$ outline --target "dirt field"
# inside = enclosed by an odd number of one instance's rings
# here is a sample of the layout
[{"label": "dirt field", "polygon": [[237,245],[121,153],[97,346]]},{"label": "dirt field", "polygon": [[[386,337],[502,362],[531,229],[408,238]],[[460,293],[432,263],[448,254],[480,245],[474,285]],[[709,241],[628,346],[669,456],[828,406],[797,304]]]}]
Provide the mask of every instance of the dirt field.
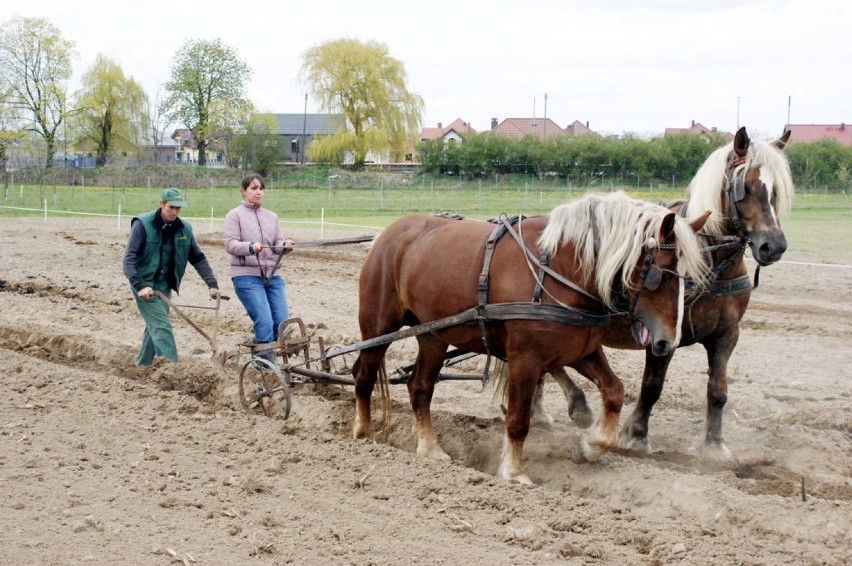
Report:
[{"label": "dirt field", "polygon": [[[3,218],[0,222],[0,540],[6,564],[377,564],[847,564],[852,563],[852,290],[850,269],[792,262],[848,259],[805,257],[792,243],[785,262],[763,270],[730,365],[731,381],[723,431],[736,460],[722,465],[701,464],[692,450],[703,434],[706,375],[705,352],[697,347],[678,352],[651,423],[652,455],[618,451],[593,464],[574,465],[566,454],[578,430],[569,419],[557,385],[547,383],[547,405],[556,422],[551,431],[533,430],[526,444],[525,467],[536,486],[515,485],[495,478],[503,434],[501,412],[478,381],[440,383],[433,406],[437,433],[453,464],[425,460],[414,455],[406,388],[394,385],[394,425],[390,443],[351,440],[354,405],[351,387],[302,385],[295,393],[292,416],[286,421],[244,414],[237,403],[237,362],[222,367],[210,359],[209,343],[184,322],[174,319],[182,362],[143,369],[131,367],[143,326],[119,266],[127,232],[113,221]],[[357,275],[368,245],[298,250],[286,258],[284,271],[292,315],[304,318],[312,332],[334,346],[357,341]],[[220,345],[229,349],[251,334],[248,320],[236,298],[222,307],[218,321]],[[612,367],[624,378],[629,412],[640,383],[642,353],[609,351]],[[219,234],[195,225],[225,293],[233,295]],[[190,269],[179,304],[209,305],[202,281]],[[394,343],[389,368],[413,361],[413,343]],[[214,310],[189,312],[208,331],[216,328]],[[289,230],[298,241],[318,239],[317,231]],[[599,399],[591,386],[582,383],[595,410]]]}]

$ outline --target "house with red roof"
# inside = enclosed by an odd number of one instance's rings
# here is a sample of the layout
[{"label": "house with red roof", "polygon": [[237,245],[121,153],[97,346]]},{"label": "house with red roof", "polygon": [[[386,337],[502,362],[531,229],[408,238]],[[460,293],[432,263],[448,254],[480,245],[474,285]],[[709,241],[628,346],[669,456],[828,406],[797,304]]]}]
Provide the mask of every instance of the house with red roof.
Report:
[{"label": "house with red roof", "polygon": [[568,125],[565,129],[566,133],[570,135],[575,137],[579,137],[589,135],[599,136],[599,134],[593,131],[589,127],[589,123],[588,121],[584,124],[578,120],[575,120],[574,122]]},{"label": "house with red roof", "polygon": [[789,130],[791,133],[790,141],[798,143],[810,143],[825,139],[832,139],[845,146],[852,146],[852,127],[848,126],[844,123],[838,124],[789,124],[785,125],[785,130]]},{"label": "house with red roof", "polygon": [[727,132],[720,132],[714,127],[711,129],[706,127],[693,119],[690,126],[686,128],[676,128],[670,127],[666,128],[664,134],[665,136],[682,134],[696,134],[708,139],[712,136],[721,136],[728,139],[733,139],[734,135]]},{"label": "house with red roof", "polygon": [[492,118],[492,125],[491,132],[501,135],[521,139],[529,135],[533,135],[542,139],[549,138],[555,136],[563,136],[567,135],[566,131],[549,118],[507,118],[498,124],[496,118]]},{"label": "house with red roof", "polygon": [[445,146],[452,142],[455,143],[461,143],[464,138],[477,133],[469,123],[459,118],[458,118],[445,127],[440,121],[436,127],[424,127],[421,131],[420,140],[423,141],[442,139]]}]

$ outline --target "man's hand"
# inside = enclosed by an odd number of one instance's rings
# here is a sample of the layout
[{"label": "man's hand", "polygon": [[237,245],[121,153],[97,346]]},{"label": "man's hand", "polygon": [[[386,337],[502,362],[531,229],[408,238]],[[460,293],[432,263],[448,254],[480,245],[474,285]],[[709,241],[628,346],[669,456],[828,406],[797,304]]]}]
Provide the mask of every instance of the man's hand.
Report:
[{"label": "man's hand", "polygon": [[220,293],[219,289],[217,288],[211,288],[210,287],[209,292],[210,299],[214,300],[219,297]]},{"label": "man's hand", "polygon": [[153,289],[150,287],[144,287],[144,288],[138,291],[137,293],[139,297],[145,300],[148,300],[152,298],[154,293]]}]

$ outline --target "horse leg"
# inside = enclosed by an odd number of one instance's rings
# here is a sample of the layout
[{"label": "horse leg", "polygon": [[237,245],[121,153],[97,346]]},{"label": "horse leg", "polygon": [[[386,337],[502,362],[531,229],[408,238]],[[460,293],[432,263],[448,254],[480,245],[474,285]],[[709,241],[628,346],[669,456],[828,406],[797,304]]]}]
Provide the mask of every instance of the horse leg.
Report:
[{"label": "horse leg", "polygon": [[[549,372],[560,387],[566,400],[569,416],[576,426],[583,429],[589,428],[593,424],[594,416],[589,406],[584,392],[573,381],[563,367],[558,367]],[[532,408],[531,427],[540,428],[546,430],[551,430],[554,420],[544,406],[543,390],[544,386],[544,375],[539,381],[533,397]]]},{"label": "horse leg", "polygon": [[552,369],[550,373],[562,390],[568,406],[568,413],[573,422],[580,428],[585,429],[590,427],[594,421],[594,416],[589,406],[584,392],[573,381],[563,367]]},{"label": "horse leg", "polygon": [[602,410],[597,422],[597,428],[590,431],[587,438],[581,434],[577,436],[571,450],[572,460],[576,463],[598,460],[606,451],[612,450],[616,446],[618,421],[624,398],[623,386],[620,380],[611,369],[600,345],[589,355],[574,363],[572,367],[598,385],[602,402]]},{"label": "horse leg", "polygon": [[674,350],[663,356],[654,356],[650,350],[645,350],[645,365],[640,393],[633,411],[623,425],[619,437],[619,447],[627,449],[633,449],[648,453],[652,452],[648,437],[649,427],[649,420],[653,407],[658,400],[662,392],[667,370],[674,354]]},{"label": "horse leg", "polygon": [[703,342],[707,353],[709,369],[708,374],[706,428],[704,442],[700,449],[701,458],[714,461],[726,461],[732,459],[732,454],[725,444],[722,433],[723,410],[727,400],[727,386],[728,382],[727,367],[728,361],[738,340],[739,328],[735,327],[720,339]]},{"label": "horse leg", "polygon": [[380,367],[383,361],[387,346],[381,346],[371,349],[361,350],[352,370],[355,384],[356,415],[353,427],[353,439],[361,439],[370,437],[374,434],[371,418],[371,398]]},{"label": "horse leg", "polygon": [[[536,368],[534,360],[522,359],[515,361],[510,361],[509,366],[507,391],[508,397],[504,441],[501,456],[501,462],[498,468],[498,477],[526,484],[532,484],[532,480],[522,471],[523,446],[529,431],[531,412],[532,399],[542,373],[534,371]],[[525,373],[518,374],[516,368],[525,368]]]},{"label": "horse leg", "polygon": [[443,364],[445,354],[447,350],[447,344],[430,335],[424,334],[417,337],[419,348],[412,376],[407,385],[414,418],[413,427],[416,440],[416,451],[418,455],[440,460],[450,461],[451,457],[443,451],[438,442],[432,423],[430,407],[437,376]]},{"label": "horse leg", "polygon": [[538,381],[532,400],[531,419],[530,427],[551,431],[554,420],[544,406],[544,375]]}]

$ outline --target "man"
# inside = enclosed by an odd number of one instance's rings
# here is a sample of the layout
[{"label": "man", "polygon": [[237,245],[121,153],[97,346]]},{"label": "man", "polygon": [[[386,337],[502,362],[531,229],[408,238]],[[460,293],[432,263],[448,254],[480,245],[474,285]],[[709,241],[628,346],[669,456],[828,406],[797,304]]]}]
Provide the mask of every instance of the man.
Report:
[{"label": "man", "polygon": [[166,188],[161,195],[159,208],[132,219],[130,234],[123,258],[123,270],[130,283],[138,309],[145,323],[141,347],[134,361],[136,366],[150,366],[156,356],[164,357],[174,362],[178,361],[177,351],[168,311],[168,305],[154,293],[158,291],[170,299],[172,289],[177,293],[188,261],[208,286],[211,300],[219,295],[218,284],[211,267],[192,234],[191,224],[179,218],[180,212],[187,204],[181,191],[175,188]]}]

